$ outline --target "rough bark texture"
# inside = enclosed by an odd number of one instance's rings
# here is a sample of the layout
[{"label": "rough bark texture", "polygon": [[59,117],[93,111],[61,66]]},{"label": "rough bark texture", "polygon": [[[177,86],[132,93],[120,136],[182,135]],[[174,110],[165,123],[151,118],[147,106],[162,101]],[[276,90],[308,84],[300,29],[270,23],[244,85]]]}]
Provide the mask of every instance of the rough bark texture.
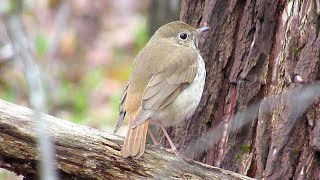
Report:
[{"label": "rough bark texture", "polygon": [[[79,125],[47,115],[43,114],[43,118],[49,122],[49,130],[54,140],[56,148],[57,169],[61,179],[154,179],[252,179],[241,175],[203,164],[194,162],[190,164],[178,159],[172,154],[157,148],[148,147],[144,156],[138,160],[130,158],[122,158],[120,152],[120,145],[123,139],[113,135],[84,126]],[[37,169],[38,151],[36,147],[36,140],[34,128],[35,123],[32,118],[33,112],[29,109],[5,102],[0,99],[0,168],[4,168],[14,172],[25,176],[25,179],[36,179],[37,175]]]},{"label": "rough bark texture", "polygon": [[[314,179],[320,175],[319,157],[320,143],[320,108],[319,101],[312,104],[312,98],[307,102],[293,99],[299,96],[299,92],[291,94],[292,98],[280,98],[279,102],[266,113],[259,102],[267,97],[297,88],[304,88],[308,84],[313,83],[319,79],[320,43],[320,2],[315,0],[183,0],[181,8],[181,20],[198,27],[206,22],[212,28],[203,37],[199,43],[200,50],[206,62],[207,75],[205,89],[201,103],[194,116],[183,124],[176,128],[170,128],[170,133],[181,152],[185,151],[194,141],[206,132],[213,131],[218,127],[223,130],[218,130],[219,141],[215,142],[209,137],[205,143],[212,141],[211,145],[202,152],[194,152],[187,154],[197,160],[253,177],[272,179]],[[250,105],[256,103],[256,107],[247,113],[257,114],[240,129],[232,130],[235,123],[230,120],[241,110],[245,110]],[[301,104],[306,102],[308,106],[300,108]]]}]

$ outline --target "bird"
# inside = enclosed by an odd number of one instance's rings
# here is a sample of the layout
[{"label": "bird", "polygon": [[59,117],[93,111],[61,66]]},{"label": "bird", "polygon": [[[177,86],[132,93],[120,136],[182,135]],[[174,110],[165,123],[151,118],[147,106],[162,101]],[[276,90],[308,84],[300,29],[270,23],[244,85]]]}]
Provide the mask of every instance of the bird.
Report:
[{"label": "bird", "polygon": [[171,147],[171,151],[177,152],[177,149],[170,138],[165,128],[171,126],[179,124],[184,120],[191,117],[195,111],[201,99],[204,87],[206,74],[205,65],[204,61],[198,49],[197,37],[202,33],[210,28],[205,26],[197,29],[181,21],[174,21],[161,26],[154,34],[144,48],[142,48],[134,60],[131,74],[121,96],[119,108],[119,117],[114,132],[116,133],[127,115],[129,120],[128,129],[121,152],[124,158],[130,157],[137,158],[141,157],[144,153],[147,133],[154,139],[152,133],[148,129],[150,123],[161,128]]}]

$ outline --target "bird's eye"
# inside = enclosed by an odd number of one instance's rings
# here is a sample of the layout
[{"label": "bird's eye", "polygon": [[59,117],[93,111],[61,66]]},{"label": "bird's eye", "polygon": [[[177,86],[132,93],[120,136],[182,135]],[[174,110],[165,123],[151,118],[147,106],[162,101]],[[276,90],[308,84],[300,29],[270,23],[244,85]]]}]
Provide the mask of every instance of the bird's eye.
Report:
[{"label": "bird's eye", "polygon": [[185,40],[188,38],[188,34],[186,33],[181,33],[179,36],[180,39]]}]

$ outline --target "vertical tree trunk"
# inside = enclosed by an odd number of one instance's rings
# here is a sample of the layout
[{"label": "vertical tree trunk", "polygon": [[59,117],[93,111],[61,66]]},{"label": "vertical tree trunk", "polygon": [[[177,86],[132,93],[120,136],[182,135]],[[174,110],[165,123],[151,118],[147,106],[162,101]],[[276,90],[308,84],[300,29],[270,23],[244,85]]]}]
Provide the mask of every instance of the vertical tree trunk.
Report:
[{"label": "vertical tree trunk", "polygon": [[[193,118],[176,128],[169,129],[171,135],[180,151],[197,160],[254,177],[272,179],[313,179],[319,175],[320,126],[320,109],[319,102],[312,103],[313,98],[298,100],[302,95],[302,91],[308,84],[313,83],[319,79],[320,41],[319,33],[320,27],[320,0],[206,0],[183,0],[181,7],[181,20],[198,27],[206,22],[211,28],[198,43],[206,64],[207,75],[205,89],[202,100]],[[208,136],[203,144],[196,144],[200,146],[211,145],[198,152],[197,147],[192,151],[187,150],[198,138],[211,131],[216,131],[215,136]],[[233,127],[241,125],[241,118],[231,121],[241,110],[245,110],[245,115],[250,122],[237,129]],[[284,92],[292,92],[276,100],[266,105],[259,103],[266,98]],[[306,95],[311,96],[314,91],[307,91]],[[218,138],[217,143],[214,138]]]}]

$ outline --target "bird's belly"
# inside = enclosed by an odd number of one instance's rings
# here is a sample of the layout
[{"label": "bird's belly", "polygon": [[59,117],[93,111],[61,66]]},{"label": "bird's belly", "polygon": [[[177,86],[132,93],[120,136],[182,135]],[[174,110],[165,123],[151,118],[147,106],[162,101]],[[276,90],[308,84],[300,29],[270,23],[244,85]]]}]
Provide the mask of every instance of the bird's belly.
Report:
[{"label": "bird's belly", "polygon": [[163,126],[171,126],[176,124],[192,116],[198,105],[201,99],[204,87],[206,72],[204,63],[200,55],[199,54],[200,57],[198,61],[199,64],[198,73],[195,78],[193,82],[180,93],[175,100],[167,106],[157,112],[150,118],[150,122],[152,123],[159,124]]}]

